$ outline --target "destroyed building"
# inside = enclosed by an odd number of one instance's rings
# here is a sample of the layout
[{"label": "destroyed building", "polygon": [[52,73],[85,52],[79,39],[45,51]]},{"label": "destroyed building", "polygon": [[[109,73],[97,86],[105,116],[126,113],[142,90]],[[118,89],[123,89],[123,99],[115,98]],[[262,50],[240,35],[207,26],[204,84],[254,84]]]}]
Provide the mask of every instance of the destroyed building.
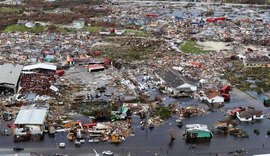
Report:
[{"label": "destroyed building", "polygon": [[21,65],[3,64],[4,65],[0,65],[0,73],[1,71],[0,80],[0,89],[2,93],[7,93],[6,90],[7,89],[13,92],[14,93],[16,93],[18,88],[18,85],[22,69],[23,69],[23,66]]}]

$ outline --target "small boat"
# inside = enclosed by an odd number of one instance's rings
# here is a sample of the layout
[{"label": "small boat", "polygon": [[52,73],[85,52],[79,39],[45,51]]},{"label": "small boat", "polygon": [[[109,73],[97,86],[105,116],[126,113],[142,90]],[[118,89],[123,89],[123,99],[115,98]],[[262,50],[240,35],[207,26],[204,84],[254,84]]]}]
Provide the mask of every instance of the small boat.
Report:
[{"label": "small boat", "polygon": [[104,151],[101,153],[105,156],[113,156],[115,154],[111,151]]},{"label": "small boat", "polygon": [[265,107],[270,107],[270,95],[263,98],[263,103]]},{"label": "small boat", "polygon": [[101,141],[98,139],[89,139],[88,142],[91,143],[97,143]]},{"label": "small boat", "polygon": [[149,129],[151,130],[155,127],[154,126],[151,122],[149,125]]},{"label": "small boat", "polygon": [[100,140],[98,139],[93,139],[93,142],[96,143],[100,142]]},{"label": "small boat", "polygon": [[179,128],[181,128],[183,126],[183,122],[181,118],[177,118],[179,119],[176,119],[176,123]]},{"label": "small boat", "polygon": [[65,148],[65,143],[61,142],[60,144],[59,142],[59,147],[61,148]]},{"label": "small boat", "polygon": [[87,142],[92,143],[95,141],[93,139],[88,139],[90,140]]},{"label": "small boat", "polygon": [[76,145],[74,146],[79,148],[81,146],[81,142],[76,140],[74,144]]}]

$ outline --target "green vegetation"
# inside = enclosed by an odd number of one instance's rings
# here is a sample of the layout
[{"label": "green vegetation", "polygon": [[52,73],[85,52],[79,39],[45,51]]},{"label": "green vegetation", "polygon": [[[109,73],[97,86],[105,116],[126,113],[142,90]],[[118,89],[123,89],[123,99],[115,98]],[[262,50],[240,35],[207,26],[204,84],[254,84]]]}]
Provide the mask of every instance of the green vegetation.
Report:
[{"label": "green vegetation", "polygon": [[127,61],[138,60],[147,59],[149,55],[150,54],[154,51],[154,47],[151,46],[143,48],[144,47],[131,47],[125,46],[123,47],[114,47],[98,48],[97,50],[103,51],[104,53],[104,55],[113,60],[114,59],[122,59]]},{"label": "green vegetation", "polygon": [[11,25],[7,26],[4,30],[4,32],[31,32],[35,33],[44,31],[46,27],[38,27],[36,26],[32,28],[29,28],[22,25]]},{"label": "green vegetation", "polygon": [[209,50],[203,50],[203,47],[199,45],[194,41],[189,40],[187,41],[186,41],[182,44],[180,48],[182,52],[183,51],[185,53],[192,53],[197,54],[202,53],[209,52]]},{"label": "green vegetation", "polygon": [[146,40],[142,39],[131,39],[127,37],[122,38],[122,37],[119,38],[113,38],[104,40],[110,44],[106,44],[102,45],[92,48],[92,50],[94,50],[101,51],[103,56],[107,57],[112,60],[116,60],[121,59],[125,61],[129,61],[140,60],[151,58],[151,57],[154,53],[156,48],[156,45],[159,45],[159,43],[160,42],[154,43],[143,42]]},{"label": "green vegetation", "polygon": [[2,7],[1,9],[0,7],[0,12],[3,13],[21,13],[24,11],[21,9],[19,9],[11,7]]},{"label": "green vegetation", "polygon": [[166,107],[159,107],[159,116],[163,119],[169,119],[167,118],[171,117],[172,112]]},{"label": "green vegetation", "polygon": [[81,113],[85,116],[93,116],[94,114],[94,112],[86,111],[85,111]]},{"label": "green vegetation", "polygon": [[270,90],[270,70],[269,68],[255,67],[245,67],[242,62],[236,61],[234,62],[233,63],[233,68],[229,68],[224,74],[225,74],[225,77],[224,78],[228,79],[231,83],[232,85],[236,85],[240,90],[245,91],[257,91],[258,93],[265,92],[269,92]]},{"label": "green vegetation", "polygon": [[136,30],[130,29],[126,29],[125,33],[123,34],[126,35],[133,35],[139,37],[148,37],[150,34],[148,32]]},{"label": "green vegetation", "polygon": [[88,31],[93,33],[97,33],[102,30],[102,27],[90,26],[86,26],[88,27],[85,27],[81,30]]}]

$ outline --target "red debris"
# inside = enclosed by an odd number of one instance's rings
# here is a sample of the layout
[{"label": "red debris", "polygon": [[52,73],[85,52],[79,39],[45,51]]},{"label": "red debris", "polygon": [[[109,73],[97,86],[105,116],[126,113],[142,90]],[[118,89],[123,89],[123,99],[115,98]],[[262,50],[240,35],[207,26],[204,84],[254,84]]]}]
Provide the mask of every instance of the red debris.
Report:
[{"label": "red debris", "polygon": [[63,70],[56,70],[56,75],[58,75],[60,77],[64,75],[65,73],[65,71]]}]

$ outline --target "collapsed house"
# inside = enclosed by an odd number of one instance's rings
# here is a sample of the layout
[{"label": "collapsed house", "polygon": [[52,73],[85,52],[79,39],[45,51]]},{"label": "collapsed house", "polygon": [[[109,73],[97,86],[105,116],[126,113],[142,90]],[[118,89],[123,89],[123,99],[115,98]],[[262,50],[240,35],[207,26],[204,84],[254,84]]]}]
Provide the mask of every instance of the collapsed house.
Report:
[{"label": "collapsed house", "polygon": [[15,126],[14,131],[14,141],[19,141],[27,139],[30,139],[31,136],[40,136],[40,139],[42,139],[44,134],[45,127],[45,123],[49,109],[48,111],[48,107],[41,107],[29,106],[31,107],[24,106],[23,108],[22,106],[18,114],[14,123]]},{"label": "collapsed house", "polygon": [[38,64],[26,66],[23,69],[21,79],[19,92],[22,94],[35,94],[43,96],[44,95],[50,96],[52,97],[56,95],[57,93],[56,91],[58,90],[53,84],[56,80],[55,76],[56,70],[57,67],[53,65],[49,64],[41,63],[42,64]]},{"label": "collapsed house", "polygon": [[255,51],[249,48],[248,47],[247,51],[242,54],[237,55],[240,60],[243,61],[244,66],[249,67],[270,67],[270,53],[265,51],[261,51],[255,50]]},{"label": "collapsed house", "polygon": [[[75,106],[81,113],[85,115],[94,116],[96,120],[103,120],[105,119],[110,120],[111,118],[111,112],[112,110],[110,102],[102,101],[79,101],[81,102],[76,102]],[[77,107],[78,106],[80,107]]]},{"label": "collapsed house", "polygon": [[246,67],[270,67],[270,59],[268,57],[264,56],[265,57],[260,57],[252,58],[250,57],[246,58],[243,62]]},{"label": "collapsed house", "polygon": [[18,88],[18,84],[23,67],[22,65],[4,64],[2,65],[0,65],[0,73],[1,71],[0,80],[0,90],[2,93],[6,93],[5,90],[10,90],[14,93],[16,93]]}]

